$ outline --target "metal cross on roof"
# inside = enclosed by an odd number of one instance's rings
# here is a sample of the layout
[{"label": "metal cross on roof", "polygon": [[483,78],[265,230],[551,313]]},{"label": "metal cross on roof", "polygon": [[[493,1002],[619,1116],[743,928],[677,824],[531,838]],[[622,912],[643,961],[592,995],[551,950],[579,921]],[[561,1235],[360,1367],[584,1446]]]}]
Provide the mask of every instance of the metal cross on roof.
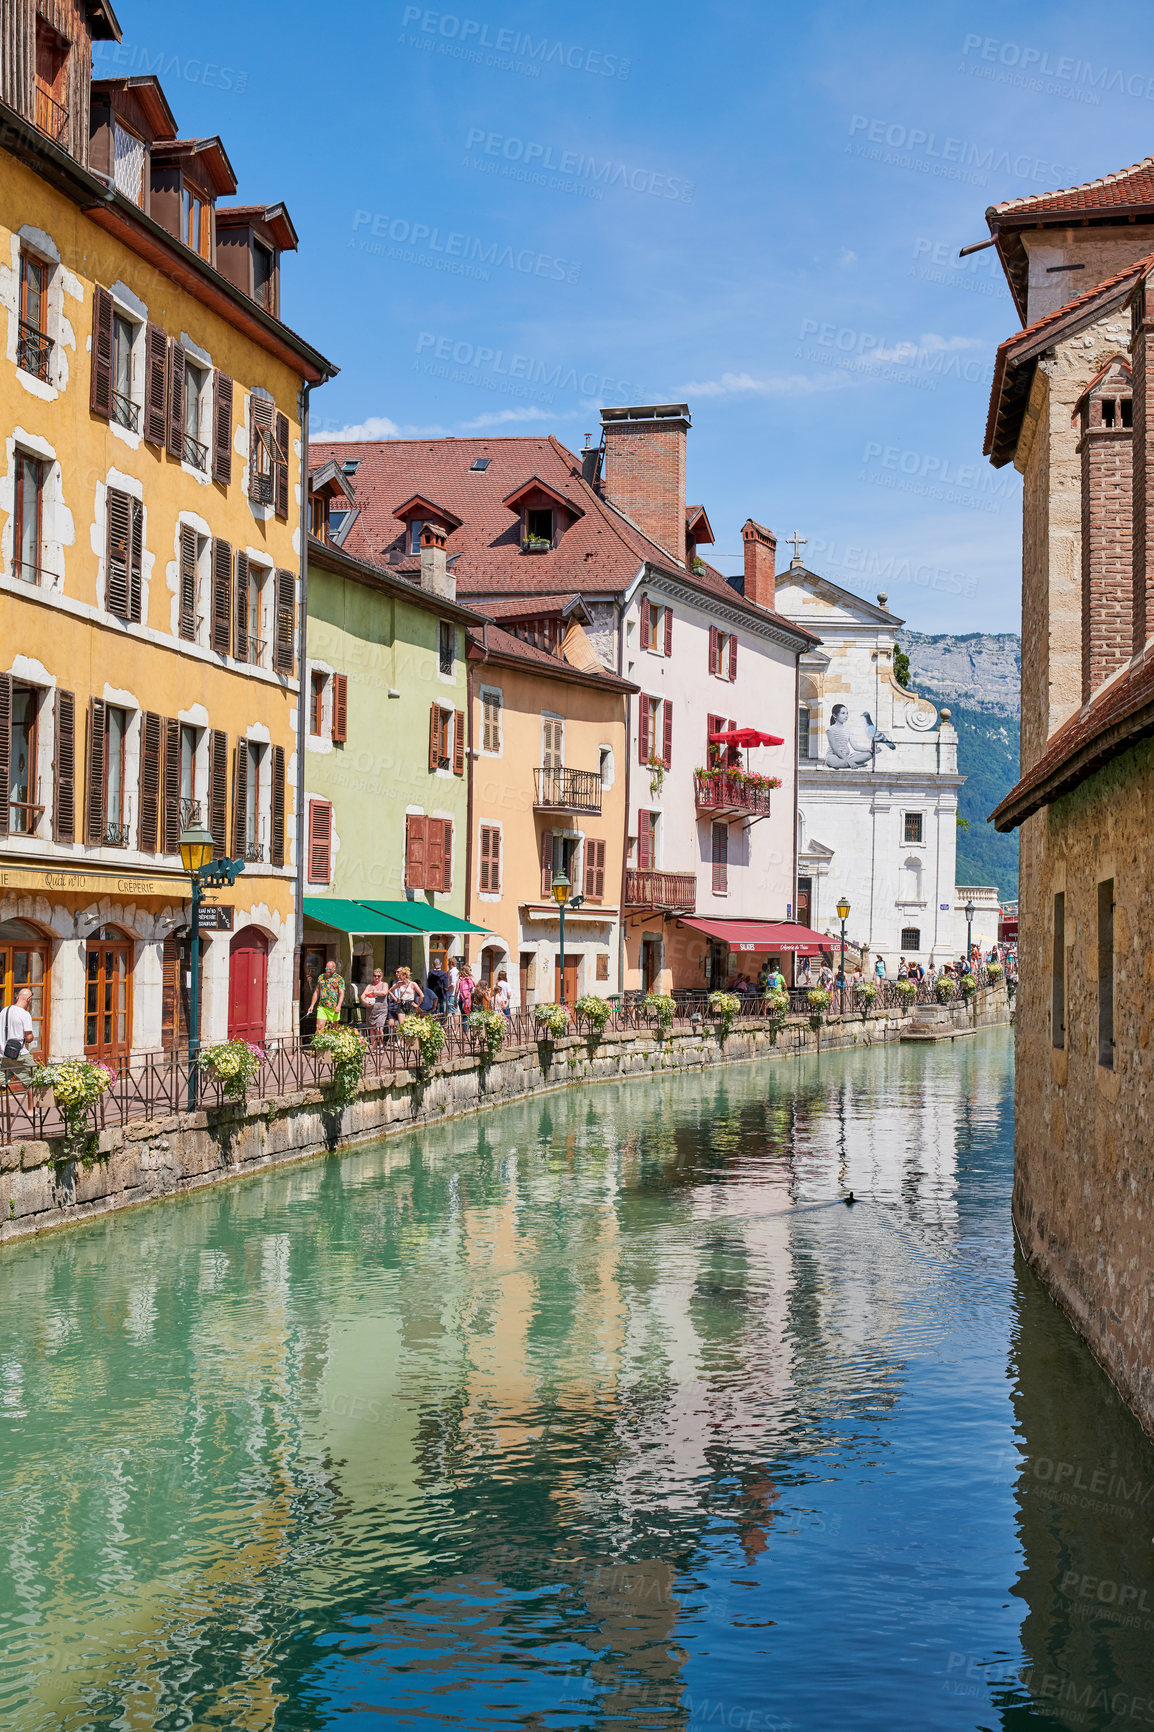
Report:
[{"label": "metal cross on roof", "polygon": [[807,538],[801,537],[796,530],[792,536],[783,538],[794,545],[794,560],[800,560],[800,545],[807,545]]}]

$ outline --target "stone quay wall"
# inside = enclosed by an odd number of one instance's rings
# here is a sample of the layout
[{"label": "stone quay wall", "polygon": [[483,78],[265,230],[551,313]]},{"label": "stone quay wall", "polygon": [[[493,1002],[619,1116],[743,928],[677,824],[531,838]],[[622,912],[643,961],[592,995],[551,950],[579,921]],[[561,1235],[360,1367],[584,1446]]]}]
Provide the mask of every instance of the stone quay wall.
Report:
[{"label": "stone quay wall", "polygon": [[[254,1103],[240,1102],[154,1120],[141,1120],[100,1132],[90,1153],[72,1158],[62,1141],[28,1141],[0,1146],[0,1242],[27,1237],[116,1210],[177,1195],[292,1162],[328,1155],[411,1128],[563,1087],[807,1053],[878,1045],[898,1040],[909,1019],[891,1016],[833,1022],[816,1032],[804,1024],[790,1022],[775,1040],[764,1024],[739,1023],[723,1043],[712,1026],[659,1038],[632,1030],[610,1031],[598,1042],[575,1036],[503,1050],[491,1065],[460,1057],[443,1065],[424,1078],[407,1069],[362,1084],[357,1097],[342,1110],[317,1088]],[[971,1009],[974,1028],[1010,1021],[1004,987],[984,989]]]}]

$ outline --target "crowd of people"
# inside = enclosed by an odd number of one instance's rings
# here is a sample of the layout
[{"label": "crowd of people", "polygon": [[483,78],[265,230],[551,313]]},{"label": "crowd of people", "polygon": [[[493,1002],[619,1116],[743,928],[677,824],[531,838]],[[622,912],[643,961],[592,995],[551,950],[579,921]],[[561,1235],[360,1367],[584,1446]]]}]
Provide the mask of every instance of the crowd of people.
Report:
[{"label": "crowd of people", "polygon": [[407,966],[399,965],[390,984],[381,968],[375,968],[369,984],[346,983],[333,959],[327,962],[304,1014],[315,1017],[318,1028],[344,1020],[364,1027],[374,1045],[391,1036],[404,1015],[423,1014],[444,1018],[459,1013],[463,1018],[476,1010],[495,1010],[511,1021],[512,999],[506,970],[499,970],[491,986],[473,976],[470,965],[450,957],[446,968],[435,959],[422,986]]}]

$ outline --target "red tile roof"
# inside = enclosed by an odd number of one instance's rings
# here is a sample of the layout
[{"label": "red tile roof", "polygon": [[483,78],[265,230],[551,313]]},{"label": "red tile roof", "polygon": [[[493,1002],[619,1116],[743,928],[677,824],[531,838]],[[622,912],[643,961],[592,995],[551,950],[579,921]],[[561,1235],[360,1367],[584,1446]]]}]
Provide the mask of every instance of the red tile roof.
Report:
[{"label": "red tile roof", "polygon": [[552,654],[524,641],[496,625],[490,625],[485,632],[471,627],[468,632],[471,659],[482,661],[488,659],[521,663],[545,676],[589,686],[602,687],[613,694],[636,693],[640,687],[606,669],[591,671],[579,668],[557,655]]},{"label": "red tile roof", "polygon": [[1031,218],[1049,214],[1085,214],[1146,207],[1154,211],[1154,155],[1126,168],[1068,189],[1026,196],[989,207],[987,215],[991,220],[1020,215]]}]

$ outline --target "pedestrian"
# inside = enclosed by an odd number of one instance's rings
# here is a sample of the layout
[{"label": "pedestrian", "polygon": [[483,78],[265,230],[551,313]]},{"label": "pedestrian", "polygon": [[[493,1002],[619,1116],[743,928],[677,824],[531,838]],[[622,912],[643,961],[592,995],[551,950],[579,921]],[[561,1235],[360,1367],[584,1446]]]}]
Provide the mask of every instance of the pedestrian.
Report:
[{"label": "pedestrian", "polygon": [[389,1015],[389,989],[381,969],[376,967],[373,972],[372,980],[362,993],[362,1002],[368,1012],[368,1031],[371,1044],[375,1046],[381,1045],[387,1032]]},{"label": "pedestrian", "polygon": [[0,1015],[0,1073],[5,1087],[11,1087],[16,1080],[26,1087],[33,1068],[33,1058],[30,1050],[34,1037],[33,1019],[31,1014],[32,994],[31,988],[23,987],[17,990],[14,1000]]},{"label": "pedestrian", "polygon": [[879,954],[875,961],[874,972],[876,978],[879,983],[884,982],[887,977],[887,973],[885,961],[883,956]]},{"label": "pedestrian", "polygon": [[511,992],[508,984],[507,973],[503,969],[498,972],[496,988],[493,997],[494,1008],[504,1016],[507,1022],[511,1022]]},{"label": "pedestrian", "polygon": [[456,1011],[458,1007],[460,972],[456,958],[452,957],[450,961],[448,976],[449,981],[448,1008],[450,1012]]},{"label": "pedestrian", "polygon": [[457,994],[459,1007],[463,1016],[467,1017],[472,1011],[475,986],[471,973],[470,965],[466,962],[461,965],[457,986]]},{"label": "pedestrian", "polygon": [[449,977],[438,958],[434,958],[433,965],[427,971],[426,984],[435,1001],[433,1013],[444,1017],[447,1008],[449,989]]},{"label": "pedestrian", "polygon": [[779,993],[785,991],[786,985],[785,978],[779,966],[775,966],[770,972],[768,978],[768,990],[773,993]]},{"label": "pedestrian", "polygon": [[394,1025],[403,1015],[412,1013],[420,1004],[423,996],[421,989],[412,979],[410,969],[406,966],[402,965],[397,968],[393,985],[389,991],[388,1021]]},{"label": "pedestrian", "polygon": [[908,978],[909,970],[905,957],[900,956],[897,972],[897,978],[900,980]]},{"label": "pedestrian", "polygon": [[318,1029],[323,1030],[327,1025],[339,1023],[345,996],[345,981],[338,972],[336,962],[331,959],[326,962],[324,971],[318,980],[307,1014],[311,1014],[315,1009]]}]

